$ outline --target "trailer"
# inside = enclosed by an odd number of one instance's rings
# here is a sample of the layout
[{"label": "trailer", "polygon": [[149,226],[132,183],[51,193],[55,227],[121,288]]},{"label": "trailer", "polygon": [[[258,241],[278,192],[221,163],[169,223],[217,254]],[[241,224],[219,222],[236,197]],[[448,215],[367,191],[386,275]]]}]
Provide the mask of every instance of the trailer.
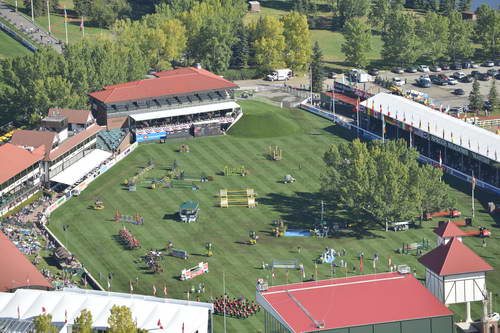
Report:
[{"label": "trailer", "polygon": [[202,275],[206,273],[208,273],[208,263],[206,262],[200,262],[198,265],[192,268],[188,269],[184,269],[181,271],[180,280],[185,281],[183,280],[188,280],[200,275]]},{"label": "trailer", "polygon": [[478,236],[482,238],[486,238],[491,237],[491,231],[486,228],[482,227],[481,227],[477,230],[464,231],[465,233],[464,237],[465,236]]},{"label": "trailer", "polygon": [[424,220],[431,220],[435,217],[448,217],[453,218],[460,217],[462,212],[457,209],[450,209],[450,210],[434,212],[424,212],[423,216],[424,218]]}]

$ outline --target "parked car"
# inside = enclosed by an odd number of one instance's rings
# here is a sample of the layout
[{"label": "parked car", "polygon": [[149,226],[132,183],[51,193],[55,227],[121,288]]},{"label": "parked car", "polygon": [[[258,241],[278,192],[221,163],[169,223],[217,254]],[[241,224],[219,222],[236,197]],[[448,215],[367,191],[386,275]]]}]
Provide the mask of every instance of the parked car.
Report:
[{"label": "parked car", "polygon": [[417,69],[422,72],[430,72],[430,70],[428,66],[426,65],[419,65]]},{"label": "parked car", "polygon": [[368,70],[368,73],[373,76],[376,76],[380,74],[380,73],[379,69],[375,68],[372,68]]},{"label": "parked car", "polygon": [[406,72],[411,73],[415,73],[417,72],[417,68],[413,66],[409,66],[411,67],[407,67],[405,70]]},{"label": "parked car", "polygon": [[466,74],[462,72],[454,72],[452,76],[457,79],[460,80],[465,77],[466,77]]},{"label": "parked car", "polygon": [[447,76],[444,74],[438,74],[438,76],[440,79],[447,80],[449,79],[448,76]]},{"label": "parked car", "polygon": [[465,95],[465,91],[463,89],[459,88],[458,89],[454,89],[453,92],[453,94],[458,95]]},{"label": "parked car", "polygon": [[491,67],[495,66],[495,63],[493,61],[489,60],[485,61],[482,65],[484,67]]},{"label": "parked car", "polygon": [[460,70],[462,69],[462,65],[460,63],[456,62],[457,63],[453,63],[451,66],[451,69],[454,70]]},{"label": "parked car", "polygon": [[448,85],[457,85],[458,83],[458,82],[455,78],[451,77],[450,77],[447,79]]},{"label": "parked car", "polygon": [[498,74],[500,72],[496,69],[489,69],[487,72],[488,75],[492,77]]},{"label": "parked car", "polygon": [[484,73],[482,73],[478,76],[478,80],[485,81],[489,81],[491,78],[488,74]]},{"label": "parked car", "polygon": [[446,63],[441,63],[440,66],[442,69],[443,70],[450,70],[450,65]]},{"label": "parked car", "polygon": [[474,77],[473,77],[469,75],[470,76],[466,76],[460,79],[460,82],[465,83],[472,83],[474,79]]},{"label": "parked car", "polygon": [[446,80],[441,79],[439,76],[435,75],[430,75],[431,82],[434,84],[440,85],[443,86],[448,84]]},{"label": "parked car", "polygon": [[469,61],[464,61],[462,65],[463,69],[468,69],[472,67],[472,63]]},{"label": "parked car", "polygon": [[496,80],[500,80],[500,73],[496,75],[495,78]]},{"label": "parked car", "polygon": [[470,76],[474,78],[478,78],[481,73],[479,71],[475,70],[473,70],[470,75]]},{"label": "parked car", "polygon": [[500,60],[496,60],[495,63],[496,66],[500,66]]},{"label": "parked car", "polygon": [[396,77],[392,79],[392,83],[397,86],[399,87],[404,85],[406,82],[406,81],[398,77]]},{"label": "parked car", "polygon": [[399,74],[403,74],[404,72],[402,68],[398,67],[394,67],[392,70],[393,73]]},{"label": "parked car", "polygon": [[471,68],[479,68],[479,64],[475,63],[476,62],[471,61]]},{"label": "parked car", "polygon": [[431,65],[430,70],[433,72],[440,72],[442,71],[441,67],[440,67],[436,65],[432,66]]},{"label": "parked car", "polygon": [[431,79],[430,81],[429,77],[423,75],[416,79],[416,84],[421,87],[423,88],[427,88],[431,87]]},{"label": "parked car", "polygon": [[335,72],[329,72],[328,74],[328,78],[332,79],[336,79],[337,75],[337,73]]}]

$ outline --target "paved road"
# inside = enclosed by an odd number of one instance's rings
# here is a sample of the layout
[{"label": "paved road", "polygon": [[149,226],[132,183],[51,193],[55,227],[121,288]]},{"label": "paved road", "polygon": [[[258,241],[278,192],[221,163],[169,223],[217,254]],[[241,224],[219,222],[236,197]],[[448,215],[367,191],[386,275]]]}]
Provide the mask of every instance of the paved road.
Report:
[{"label": "paved road", "polygon": [[8,21],[15,26],[19,30],[23,31],[27,35],[31,37],[32,41],[36,41],[38,44],[45,45],[49,45],[53,47],[57,52],[62,52],[61,45],[58,40],[50,35],[24,16],[19,13],[15,12],[11,7],[4,2],[0,1],[0,16]]}]

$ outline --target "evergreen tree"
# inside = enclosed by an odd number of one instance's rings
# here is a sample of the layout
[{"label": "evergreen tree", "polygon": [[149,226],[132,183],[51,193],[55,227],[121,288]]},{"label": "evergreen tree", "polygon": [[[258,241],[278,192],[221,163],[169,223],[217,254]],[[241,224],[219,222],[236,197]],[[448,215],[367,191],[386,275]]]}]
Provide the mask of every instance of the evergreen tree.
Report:
[{"label": "evergreen tree", "polygon": [[310,71],[312,76],[311,81],[312,79],[312,90],[315,92],[319,92],[323,91],[323,87],[324,77],[322,69],[323,59],[323,54],[318,42],[316,41],[313,48],[312,53],[312,58],[311,67]]},{"label": "evergreen tree", "polygon": [[457,9],[456,2],[456,0],[441,0],[440,9],[440,11],[444,14],[442,15],[448,16],[454,11]]},{"label": "evergreen tree", "polygon": [[469,59],[473,55],[474,49],[471,37],[473,32],[472,25],[469,21],[463,20],[461,14],[457,11],[453,11],[449,16],[449,26],[448,51],[448,55],[454,62],[458,59]]},{"label": "evergreen tree", "polygon": [[469,96],[469,103],[470,101],[469,108],[472,110],[477,113],[481,110],[482,110],[484,103],[484,99],[480,92],[480,85],[477,79],[475,79],[472,86],[472,90]]},{"label": "evergreen tree", "polygon": [[91,16],[93,1],[94,0],[73,0],[74,5],[74,9],[78,17],[87,17],[87,18]]},{"label": "evergreen tree", "polygon": [[357,18],[352,18],[345,25],[343,34],[344,38],[344,41],[341,47],[342,52],[345,54],[347,62],[356,67],[364,68],[368,63],[368,53],[371,49],[370,39],[371,41],[371,33],[370,26],[364,20]]},{"label": "evergreen tree", "polygon": [[232,51],[232,56],[231,63],[232,67],[237,68],[246,68],[248,64],[249,54],[249,47],[248,34],[245,25],[240,25],[236,36],[238,41],[234,45]]},{"label": "evergreen tree", "polygon": [[385,32],[386,30],[386,22],[391,12],[391,0],[373,0],[371,6],[369,17],[373,27],[381,30]]},{"label": "evergreen tree", "polygon": [[414,63],[419,56],[418,49],[418,45],[419,41],[416,32],[416,24],[414,16],[400,11],[396,11],[389,16],[387,32],[382,37],[384,45],[382,51],[382,57],[390,63],[402,65]]},{"label": "evergreen tree", "polygon": [[499,106],[498,91],[497,93],[496,86],[496,79],[494,78],[492,82],[492,85],[489,92],[488,97],[488,101],[491,108],[491,111],[494,112]]},{"label": "evergreen tree", "polygon": [[471,10],[472,0],[459,0],[457,6],[459,11],[469,11]]}]

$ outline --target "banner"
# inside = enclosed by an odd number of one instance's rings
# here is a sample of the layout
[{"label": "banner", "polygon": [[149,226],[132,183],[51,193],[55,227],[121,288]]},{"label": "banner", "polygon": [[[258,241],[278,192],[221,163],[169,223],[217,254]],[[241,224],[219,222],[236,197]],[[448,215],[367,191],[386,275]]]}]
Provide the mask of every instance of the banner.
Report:
[{"label": "banner", "polygon": [[165,132],[153,132],[155,133],[143,134],[136,134],[136,141],[139,142],[149,141],[153,140],[157,140],[162,139],[167,137],[167,133]]}]

